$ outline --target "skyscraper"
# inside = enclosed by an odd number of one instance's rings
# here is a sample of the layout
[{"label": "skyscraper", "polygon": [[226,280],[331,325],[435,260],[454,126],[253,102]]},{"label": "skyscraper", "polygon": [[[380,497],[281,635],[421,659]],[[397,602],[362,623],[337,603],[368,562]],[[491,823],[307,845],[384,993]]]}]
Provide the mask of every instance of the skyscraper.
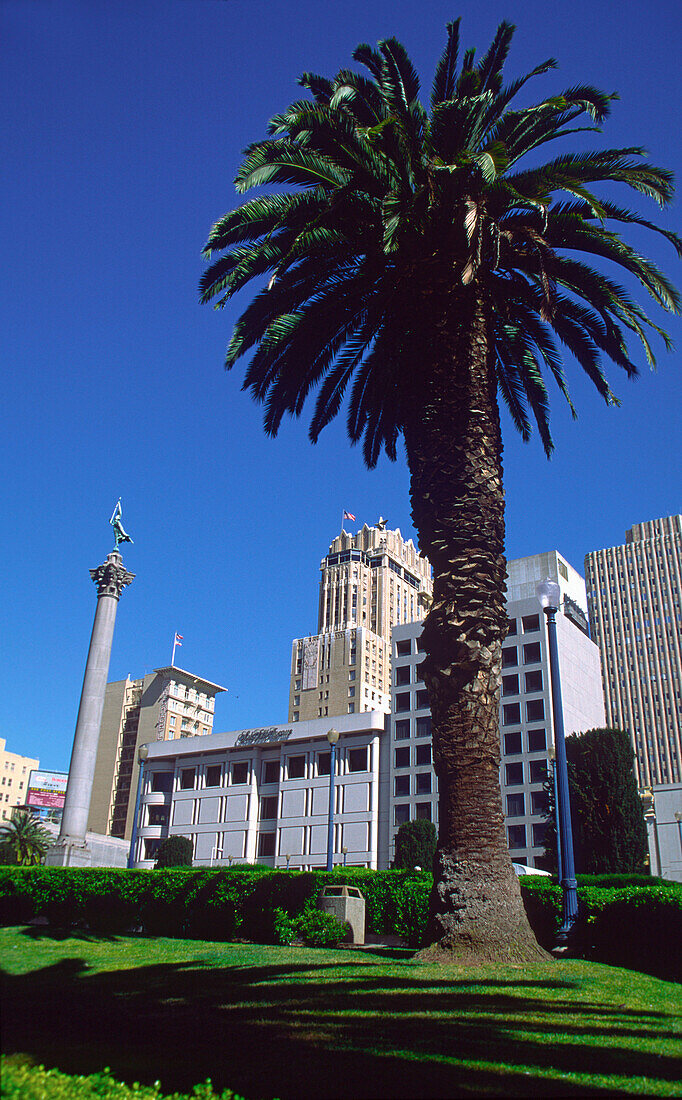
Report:
[{"label": "skyscraper", "polygon": [[345,713],[390,709],[390,639],[392,627],[397,624],[421,620],[425,615],[424,598],[432,593],[431,566],[410,540],[405,541],[399,530],[389,530],[381,518],[374,527],[365,526],[355,535],[344,531],[334,539],[321,563],[317,634],[293,640],[289,705],[289,721],[306,720]]},{"label": "skyscraper", "polygon": [[213,732],[215,695],[227,689],[173,666],[158,669],[135,681],[129,677],[124,680],[107,684],[98,745],[88,823],[88,827],[92,832],[130,839],[135,795],[139,770],[138,753],[139,746],[159,740],[169,740],[190,736],[205,736]]},{"label": "skyscraper", "polygon": [[588,553],[585,562],[588,603],[593,638],[600,647],[607,724],[629,731],[635,751],[639,786],[682,781],[682,515],[677,515],[636,524],[626,532],[625,544]]}]

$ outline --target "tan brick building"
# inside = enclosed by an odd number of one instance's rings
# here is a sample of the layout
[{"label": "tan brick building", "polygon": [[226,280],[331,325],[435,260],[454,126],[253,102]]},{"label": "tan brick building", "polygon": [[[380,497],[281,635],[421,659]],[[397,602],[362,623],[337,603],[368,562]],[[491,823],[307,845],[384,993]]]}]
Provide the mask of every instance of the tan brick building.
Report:
[{"label": "tan brick building", "polygon": [[139,771],[138,750],[141,745],[188,736],[205,736],[213,732],[215,695],[227,689],[174,666],[157,669],[140,679],[127,679],[107,684],[97,755],[88,827],[93,832],[130,839],[136,790]]},{"label": "tan brick building", "polygon": [[584,561],[592,637],[600,647],[607,724],[629,731],[636,754],[637,779],[641,786],[682,782],[682,515],[676,515],[634,525],[625,535],[625,544],[588,553]]},{"label": "tan brick building", "polygon": [[25,804],[30,773],[39,767],[39,760],[23,756],[6,750],[6,740],[0,737],[0,820],[5,821],[10,819],[14,808]]},{"label": "tan brick building", "polygon": [[392,626],[421,619],[425,616],[425,598],[432,594],[431,566],[410,540],[405,541],[399,530],[389,530],[381,518],[375,526],[365,526],[355,535],[344,531],[334,539],[321,563],[318,614],[318,634],[293,640],[288,721],[303,721],[328,716],[374,710],[390,711],[390,638]]}]

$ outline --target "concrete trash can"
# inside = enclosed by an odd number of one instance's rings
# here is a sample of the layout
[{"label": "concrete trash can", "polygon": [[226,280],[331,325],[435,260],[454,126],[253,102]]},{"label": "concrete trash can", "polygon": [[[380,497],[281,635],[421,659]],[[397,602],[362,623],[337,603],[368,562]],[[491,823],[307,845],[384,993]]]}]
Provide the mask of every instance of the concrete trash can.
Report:
[{"label": "concrete trash can", "polygon": [[341,922],[350,924],[352,936],[350,942],[363,946],[365,942],[365,900],[358,888],[344,884],[324,885],[318,901],[318,908],[324,912],[333,915]]}]

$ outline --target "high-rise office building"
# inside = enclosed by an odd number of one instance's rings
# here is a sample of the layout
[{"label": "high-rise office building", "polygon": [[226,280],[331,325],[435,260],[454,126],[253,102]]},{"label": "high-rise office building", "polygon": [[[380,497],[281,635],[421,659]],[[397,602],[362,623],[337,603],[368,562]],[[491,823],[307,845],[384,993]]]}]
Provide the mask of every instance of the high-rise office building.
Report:
[{"label": "high-rise office building", "polygon": [[[508,844],[513,860],[533,867],[543,860],[547,804],[545,788],[553,742],[553,722],[547,627],[536,593],[536,583],[548,578],[559,583],[562,599],[561,612],[556,617],[565,734],[580,732],[605,724],[598,648],[589,637],[584,580],[559,553],[552,551],[508,562],[507,605],[509,632],[502,649],[502,678],[500,708],[501,785]],[[393,698],[390,741],[389,852],[393,859],[396,832],[401,824],[418,818],[439,822],[437,780],[432,764],[431,723],[428,694],[418,669],[423,656],[420,646],[421,624],[397,626],[393,631]]]},{"label": "high-rise office building", "polygon": [[641,787],[682,781],[682,514],[665,518],[639,523],[626,532],[625,544],[587,553],[585,563],[588,603],[592,634],[600,649],[607,724],[628,731],[635,749],[638,781]]},{"label": "high-rise office building", "polygon": [[427,559],[419,553],[411,540],[404,540],[399,530],[389,530],[381,518],[375,526],[365,526],[355,535],[344,531],[334,539],[321,565],[317,634],[293,640],[288,721],[304,721],[338,714],[390,709],[390,640],[392,627],[398,624],[421,620],[425,613],[425,598],[432,593],[431,567]]},{"label": "high-rise office building", "polygon": [[88,829],[92,832],[130,839],[136,788],[139,771],[138,752],[140,746],[153,742],[191,736],[206,736],[213,732],[215,695],[227,689],[173,666],[167,666],[137,679],[128,678],[107,684],[98,746],[88,824]]}]

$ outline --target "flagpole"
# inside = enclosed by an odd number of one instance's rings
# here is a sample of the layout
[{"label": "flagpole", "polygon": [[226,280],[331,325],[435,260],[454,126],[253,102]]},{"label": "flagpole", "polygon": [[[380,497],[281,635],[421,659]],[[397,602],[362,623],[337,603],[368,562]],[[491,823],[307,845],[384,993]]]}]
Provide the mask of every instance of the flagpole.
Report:
[{"label": "flagpole", "polygon": [[171,663],[171,667],[175,667],[174,666],[175,653],[177,644],[177,632],[174,632],[174,641],[173,646]]}]

